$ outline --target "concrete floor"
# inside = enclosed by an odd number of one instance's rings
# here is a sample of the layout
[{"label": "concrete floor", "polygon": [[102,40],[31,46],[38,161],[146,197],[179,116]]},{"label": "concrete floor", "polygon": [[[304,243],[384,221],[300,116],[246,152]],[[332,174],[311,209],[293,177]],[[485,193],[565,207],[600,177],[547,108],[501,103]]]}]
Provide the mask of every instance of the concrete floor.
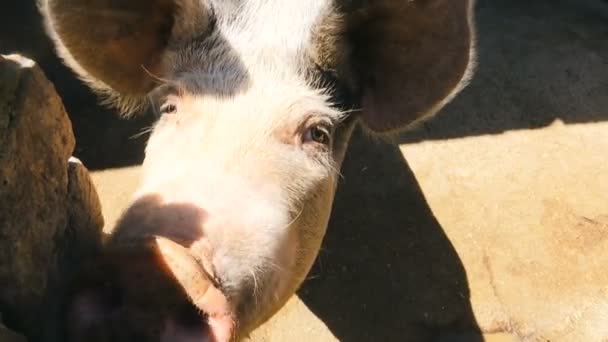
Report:
[{"label": "concrete floor", "polygon": [[[608,45],[608,9],[605,2],[590,0],[477,0],[479,66],[470,86],[434,119],[390,142],[369,141],[360,135],[355,135],[342,170],[344,175],[337,194],[330,226],[316,265],[300,291],[277,316],[252,336],[255,341],[419,341],[424,340],[481,341],[480,330],[491,341],[532,340],[571,341],[598,341],[608,337],[608,280],[603,265],[608,264]],[[31,40],[8,38],[0,41],[0,51],[11,52],[7,47],[28,51],[42,64],[64,98],[74,124],[78,143],[76,154],[93,170],[109,228],[126,205],[137,183],[145,136],[135,139],[130,138],[151,122],[145,118],[125,123],[94,104],[95,99],[59,66],[47,46],[33,50]],[[0,22],[0,32],[18,38],[28,25],[11,23],[12,18],[24,18],[14,14]]]}]

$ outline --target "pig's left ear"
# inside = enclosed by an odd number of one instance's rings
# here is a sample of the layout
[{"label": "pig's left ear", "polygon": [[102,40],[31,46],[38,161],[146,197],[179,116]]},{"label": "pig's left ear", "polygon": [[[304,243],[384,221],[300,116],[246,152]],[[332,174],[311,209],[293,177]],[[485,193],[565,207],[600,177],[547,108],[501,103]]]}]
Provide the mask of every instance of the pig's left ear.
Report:
[{"label": "pig's left ear", "polygon": [[367,127],[378,133],[394,131],[435,113],[463,87],[472,65],[473,28],[471,22],[473,0],[377,0],[373,1],[354,1],[353,3],[365,3],[358,8],[345,9],[346,24],[342,33],[349,51],[345,58],[350,77],[354,79],[355,91],[361,96],[362,118]]}]

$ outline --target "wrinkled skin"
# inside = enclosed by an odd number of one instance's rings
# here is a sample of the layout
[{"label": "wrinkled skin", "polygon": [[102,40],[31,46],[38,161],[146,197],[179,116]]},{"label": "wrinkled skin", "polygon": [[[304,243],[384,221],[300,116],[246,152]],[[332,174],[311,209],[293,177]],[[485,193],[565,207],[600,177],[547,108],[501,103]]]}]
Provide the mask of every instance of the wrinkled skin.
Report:
[{"label": "wrinkled skin", "polygon": [[359,122],[378,134],[399,130],[436,112],[462,88],[471,70],[473,43],[469,0],[378,1],[373,4],[357,1],[208,1],[199,0],[109,1],[46,0],[39,3],[49,31],[63,60],[89,84],[124,112],[134,112],[150,104],[159,116],[146,150],[141,186],[107,243],[104,255],[90,263],[78,278],[69,307],[68,331],[71,341],[139,340],[144,341],[226,341],[243,337],[273,315],[298,288],[313,263],[326,230],[341,162],[353,127]]}]

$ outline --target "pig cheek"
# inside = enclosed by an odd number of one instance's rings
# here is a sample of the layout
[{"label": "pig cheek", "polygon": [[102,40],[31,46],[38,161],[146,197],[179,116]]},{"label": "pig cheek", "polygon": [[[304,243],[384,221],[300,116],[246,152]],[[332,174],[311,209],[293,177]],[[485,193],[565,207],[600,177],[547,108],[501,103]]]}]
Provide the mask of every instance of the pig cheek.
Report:
[{"label": "pig cheek", "polygon": [[[248,298],[241,298],[245,300],[239,308],[240,313],[239,322],[244,331],[249,331],[260,325],[274,315],[294,293],[300,282],[300,275],[294,272],[298,263],[298,255],[300,248],[297,231],[298,227],[294,225],[285,228],[290,230],[281,245],[280,252],[276,254],[264,264],[261,265],[263,272],[258,273],[257,286],[263,283],[263,288],[253,289],[256,285],[250,281],[244,292],[249,294]],[[264,280],[259,277],[263,275]]]},{"label": "pig cheek", "polygon": [[282,297],[289,296],[293,293],[291,284],[293,281],[292,276],[289,275],[290,271],[288,270],[293,270],[297,264],[298,254],[302,246],[301,246],[297,232],[298,227],[289,227],[289,233],[285,240],[285,245],[282,251],[278,256],[277,263],[283,267],[281,270],[275,271],[278,285],[277,293],[283,294]]},{"label": "pig cheek", "polygon": [[299,232],[298,241],[298,253],[297,257],[298,263],[301,267],[302,277],[305,277],[309,271],[318,253],[327,229],[328,223],[330,217],[336,186],[336,177],[332,177],[323,184],[314,190],[314,195],[310,200],[307,212],[303,213],[301,219],[301,225],[297,231]]}]

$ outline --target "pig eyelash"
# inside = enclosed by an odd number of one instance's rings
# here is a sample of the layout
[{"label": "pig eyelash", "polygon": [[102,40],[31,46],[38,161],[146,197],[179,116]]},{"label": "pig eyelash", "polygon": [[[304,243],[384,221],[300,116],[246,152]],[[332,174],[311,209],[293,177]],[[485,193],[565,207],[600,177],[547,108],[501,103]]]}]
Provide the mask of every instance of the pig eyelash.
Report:
[{"label": "pig eyelash", "polygon": [[175,88],[170,88],[168,91],[168,95],[165,96],[164,103],[160,106],[159,111],[159,116],[161,116],[167,114],[175,114],[177,111],[176,97],[180,95],[179,94]]},{"label": "pig eyelash", "polygon": [[174,114],[176,111],[177,113],[177,107],[174,103],[168,102],[167,102],[160,107],[159,112],[160,115],[169,114]]},{"label": "pig eyelash", "polygon": [[143,128],[142,127],[141,131],[131,136],[130,139],[138,139],[143,136],[147,134],[152,132],[154,128],[154,126],[148,126]]},{"label": "pig eyelash", "polygon": [[327,125],[321,124],[315,124],[307,128],[305,132],[302,136],[302,142],[305,143],[312,143],[312,142],[328,146],[330,145],[332,140],[331,133],[331,129]]},{"label": "pig eyelash", "polygon": [[316,118],[312,115],[303,120],[299,127],[299,138],[302,145],[314,143],[323,146],[331,146],[333,142],[334,125],[331,119],[323,117],[318,117]]},{"label": "pig eyelash", "polygon": [[331,124],[323,122],[316,122],[305,126],[304,126],[298,135],[299,142],[298,145],[310,154],[315,157],[315,159],[325,165],[329,161],[325,159],[332,150],[334,139],[334,130]]},{"label": "pig eyelash", "polygon": [[153,113],[156,118],[160,118],[164,114],[169,114],[174,113],[177,109],[175,100],[183,95],[184,91],[179,84],[173,81],[167,80],[164,83],[157,87],[151,92],[147,96],[149,103],[149,108],[151,108]]}]

